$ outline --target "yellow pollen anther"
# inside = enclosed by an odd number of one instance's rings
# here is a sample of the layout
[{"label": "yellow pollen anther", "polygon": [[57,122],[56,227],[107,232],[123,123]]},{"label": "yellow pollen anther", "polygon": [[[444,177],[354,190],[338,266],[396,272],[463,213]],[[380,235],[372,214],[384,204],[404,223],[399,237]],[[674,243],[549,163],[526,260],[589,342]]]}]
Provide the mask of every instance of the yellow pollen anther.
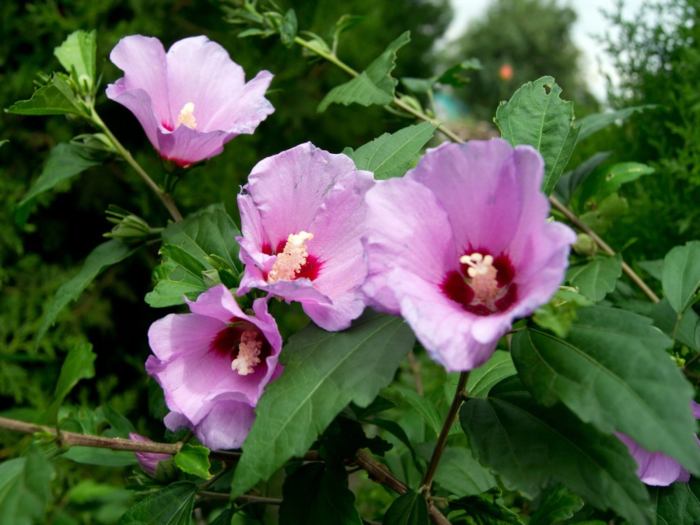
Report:
[{"label": "yellow pollen anther", "polygon": [[177,125],[183,125],[191,129],[196,129],[197,125],[196,119],[194,113],[195,106],[193,102],[187,102],[180,111],[177,121]]},{"label": "yellow pollen anther", "polygon": [[476,252],[469,255],[460,256],[459,262],[468,266],[467,273],[469,280],[469,284],[474,292],[476,301],[485,304],[490,303],[499,295],[500,291],[498,285],[497,276],[498,270],[493,266],[494,258],[490,255],[485,256],[480,253]]},{"label": "yellow pollen anther", "polygon": [[243,376],[248,375],[254,372],[254,368],[260,363],[260,354],[262,349],[263,343],[259,340],[257,331],[249,329],[242,332],[239,347],[239,351],[237,357],[231,362],[231,368],[239,374]]},{"label": "yellow pollen anther", "polygon": [[314,235],[305,231],[301,231],[298,233],[289,235],[283,251],[277,255],[273,266],[268,275],[268,283],[284,280],[293,280],[306,262],[308,257],[306,243],[312,239]]}]

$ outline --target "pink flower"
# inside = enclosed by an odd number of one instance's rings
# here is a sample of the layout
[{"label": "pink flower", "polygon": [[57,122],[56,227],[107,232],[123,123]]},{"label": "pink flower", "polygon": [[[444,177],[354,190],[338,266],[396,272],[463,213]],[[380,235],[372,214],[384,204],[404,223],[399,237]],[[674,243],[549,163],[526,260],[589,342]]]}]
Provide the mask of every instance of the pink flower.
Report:
[{"label": "pink flower", "polygon": [[[637,475],[644,484],[655,486],[668,486],[675,482],[688,482],[690,478],[689,472],[682,467],[676,460],[660,452],[651,452],[644,449],[629,437],[621,433],[616,433],[617,437],[626,445],[630,453],[637,463]],[[700,404],[691,400],[691,407],[695,418],[700,420]]]},{"label": "pink flower", "polygon": [[191,428],[202,443],[211,449],[227,449],[240,447],[254,419],[254,408],[266,385],[280,374],[282,369],[278,362],[282,341],[274,319],[268,312],[266,299],[257,299],[253,305],[254,315],[244,314],[226,286],[218,285],[201,294],[195,302],[189,302],[190,314],[171,314],[153,323],[148,332],[149,343],[154,354],[146,361],[146,369],[158,382],[164,390],[166,404],[171,411],[165,418],[165,425],[172,430],[182,427]]},{"label": "pink flower", "polygon": [[374,182],[371,173],[358,170],[351,159],[341,154],[332,154],[306,143],[260,161],[253,169],[238,199],[242,222],[242,236],[238,240],[241,247],[240,256],[246,268],[239,289],[240,295],[254,287],[289,301],[300,301],[306,314],[318,325],[327,330],[342,330],[363,312],[365,304],[360,288],[365,279],[367,270],[361,238],[366,210],[364,195]]},{"label": "pink flower", "polygon": [[108,86],[106,92],[109,98],[127,107],[138,119],[154,148],[165,158],[184,167],[219,154],[225,143],[240,134],[252,134],[256,128],[274,109],[264,95],[272,79],[272,74],[263,70],[252,80],[246,83],[242,68],[232,61],[224,48],[202,36],[186,38],[173,44],[167,54],[158,38],[132,35],[121,39],[110,54],[111,61],[124,72],[124,76]]},{"label": "pink flower", "polygon": [[[142,452],[136,452],[135,455],[142,470],[151,476],[155,476],[157,471],[158,464],[162,461],[166,461],[173,457],[169,454]],[[153,441],[137,433],[129,433],[129,437],[132,441],[147,442],[151,442]]]},{"label": "pink flower", "polygon": [[483,363],[492,353],[500,337],[509,330],[514,319],[528,315],[550,298],[563,280],[570,245],[575,239],[574,233],[565,225],[548,221],[548,201],[540,190],[543,174],[543,162],[539,153],[529,146],[512,147],[504,140],[472,141],[464,145],[446,144],[427,152],[416,167],[403,178],[380,182],[366,194],[368,206],[366,244],[370,272],[364,288],[372,306],[404,317],[432,357],[449,370],[469,370]]}]

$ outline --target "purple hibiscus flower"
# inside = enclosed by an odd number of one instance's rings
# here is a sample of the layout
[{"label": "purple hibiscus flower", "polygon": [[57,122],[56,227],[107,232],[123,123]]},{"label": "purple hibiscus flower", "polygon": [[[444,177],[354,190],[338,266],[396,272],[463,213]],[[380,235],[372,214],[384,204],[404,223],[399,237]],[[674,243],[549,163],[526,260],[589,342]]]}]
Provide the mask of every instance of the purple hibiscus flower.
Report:
[{"label": "purple hibiscus flower", "polygon": [[380,182],[367,193],[368,212],[365,242],[370,271],[364,289],[372,306],[404,317],[432,357],[449,370],[469,370],[483,363],[492,354],[499,338],[509,330],[514,319],[528,315],[550,298],[563,280],[570,245],[575,239],[574,233],[565,225],[548,221],[548,201],[540,189],[543,176],[543,160],[537,151],[528,146],[511,147],[506,141],[496,139],[489,141],[472,141],[464,145],[446,144],[427,152],[416,167],[403,178]]},{"label": "purple hibiscus flower", "polygon": [[[637,475],[644,484],[655,486],[668,486],[675,482],[688,482],[690,478],[689,472],[685,469],[674,459],[660,452],[651,452],[644,449],[637,444],[634,440],[622,433],[617,433],[617,437],[626,445],[630,453],[637,463]],[[700,405],[692,400],[691,406],[695,419],[700,419]]]},{"label": "purple hibiscus flower", "polygon": [[132,35],[121,39],[110,54],[111,61],[124,72],[124,76],[108,86],[106,92],[109,98],[127,107],[138,119],[154,148],[165,158],[184,167],[219,154],[225,143],[240,134],[252,134],[256,128],[275,109],[264,96],[272,78],[271,72],[263,71],[246,84],[243,69],[231,59],[224,48],[203,36],[186,38],[173,44],[167,54],[158,38]]},{"label": "purple hibiscus flower", "polygon": [[254,315],[248,315],[241,310],[229,290],[224,285],[218,285],[201,294],[195,302],[189,302],[190,314],[170,314],[152,324],[148,334],[150,346],[154,354],[147,359],[146,368],[149,374],[155,378],[164,390],[166,403],[171,412],[165,417],[165,425],[172,430],[183,427],[191,428],[202,443],[211,449],[227,449],[240,447],[254,419],[254,408],[266,385],[280,374],[282,369],[278,362],[282,341],[274,319],[268,312],[266,299],[257,299],[253,305]]},{"label": "purple hibiscus flower", "polygon": [[[151,476],[155,476],[157,471],[158,464],[162,461],[166,461],[173,457],[169,454],[146,452],[136,452],[135,455],[142,470]],[[129,433],[129,437],[132,441],[147,442],[151,442],[153,441],[137,433]]]},{"label": "purple hibiscus flower", "polygon": [[342,330],[363,312],[365,304],[360,288],[365,279],[367,270],[361,238],[366,210],[364,195],[374,183],[372,173],[358,170],[350,158],[341,154],[332,154],[306,143],[260,161],[253,169],[238,199],[242,222],[242,237],[238,238],[241,247],[240,255],[246,269],[238,290],[241,295],[253,287],[290,301],[299,301],[307,314],[318,325],[327,330]]}]

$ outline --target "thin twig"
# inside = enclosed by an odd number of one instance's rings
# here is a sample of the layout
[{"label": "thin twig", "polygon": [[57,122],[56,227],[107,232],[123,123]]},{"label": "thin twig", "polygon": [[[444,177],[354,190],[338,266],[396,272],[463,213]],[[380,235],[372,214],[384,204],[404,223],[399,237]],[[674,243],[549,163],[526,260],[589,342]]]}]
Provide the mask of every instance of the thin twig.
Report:
[{"label": "thin twig", "polygon": [[427,469],[422,482],[422,487],[426,494],[429,496],[434,476],[436,472],[443,452],[447,442],[447,438],[457,416],[460,407],[464,400],[465,390],[469,372],[462,372],[459,377],[458,383],[447,415],[444,422]]}]

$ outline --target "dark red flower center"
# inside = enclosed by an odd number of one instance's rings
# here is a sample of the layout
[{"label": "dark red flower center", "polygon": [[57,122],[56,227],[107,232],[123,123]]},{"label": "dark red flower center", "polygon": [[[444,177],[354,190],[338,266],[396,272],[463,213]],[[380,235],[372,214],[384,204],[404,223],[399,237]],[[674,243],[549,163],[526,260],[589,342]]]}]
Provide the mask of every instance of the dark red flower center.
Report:
[{"label": "dark red flower center", "polygon": [[469,247],[460,258],[458,269],[447,272],[440,286],[443,293],[452,300],[462,305],[465,310],[475,315],[484,316],[508,310],[517,300],[517,285],[514,281],[515,270],[508,256],[503,253],[495,257],[490,254],[488,250],[480,249],[473,250]]},{"label": "dark red flower center", "polygon": [[[315,255],[308,253],[305,258],[305,262],[295,271],[291,281],[300,278],[307,278],[312,281],[317,278],[322,267],[322,263]],[[261,249],[262,253],[269,255],[276,255],[281,254],[284,252],[288,242],[287,240],[280,240],[277,245],[274,251],[269,243],[264,243]],[[265,280],[268,280],[268,274],[264,275]]]},{"label": "dark red flower center", "polygon": [[231,360],[232,369],[240,375],[247,375],[253,372],[271,353],[271,347],[261,331],[253,324],[243,319],[232,317],[227,327],[217,333],[210,345],[210,350]]}]

